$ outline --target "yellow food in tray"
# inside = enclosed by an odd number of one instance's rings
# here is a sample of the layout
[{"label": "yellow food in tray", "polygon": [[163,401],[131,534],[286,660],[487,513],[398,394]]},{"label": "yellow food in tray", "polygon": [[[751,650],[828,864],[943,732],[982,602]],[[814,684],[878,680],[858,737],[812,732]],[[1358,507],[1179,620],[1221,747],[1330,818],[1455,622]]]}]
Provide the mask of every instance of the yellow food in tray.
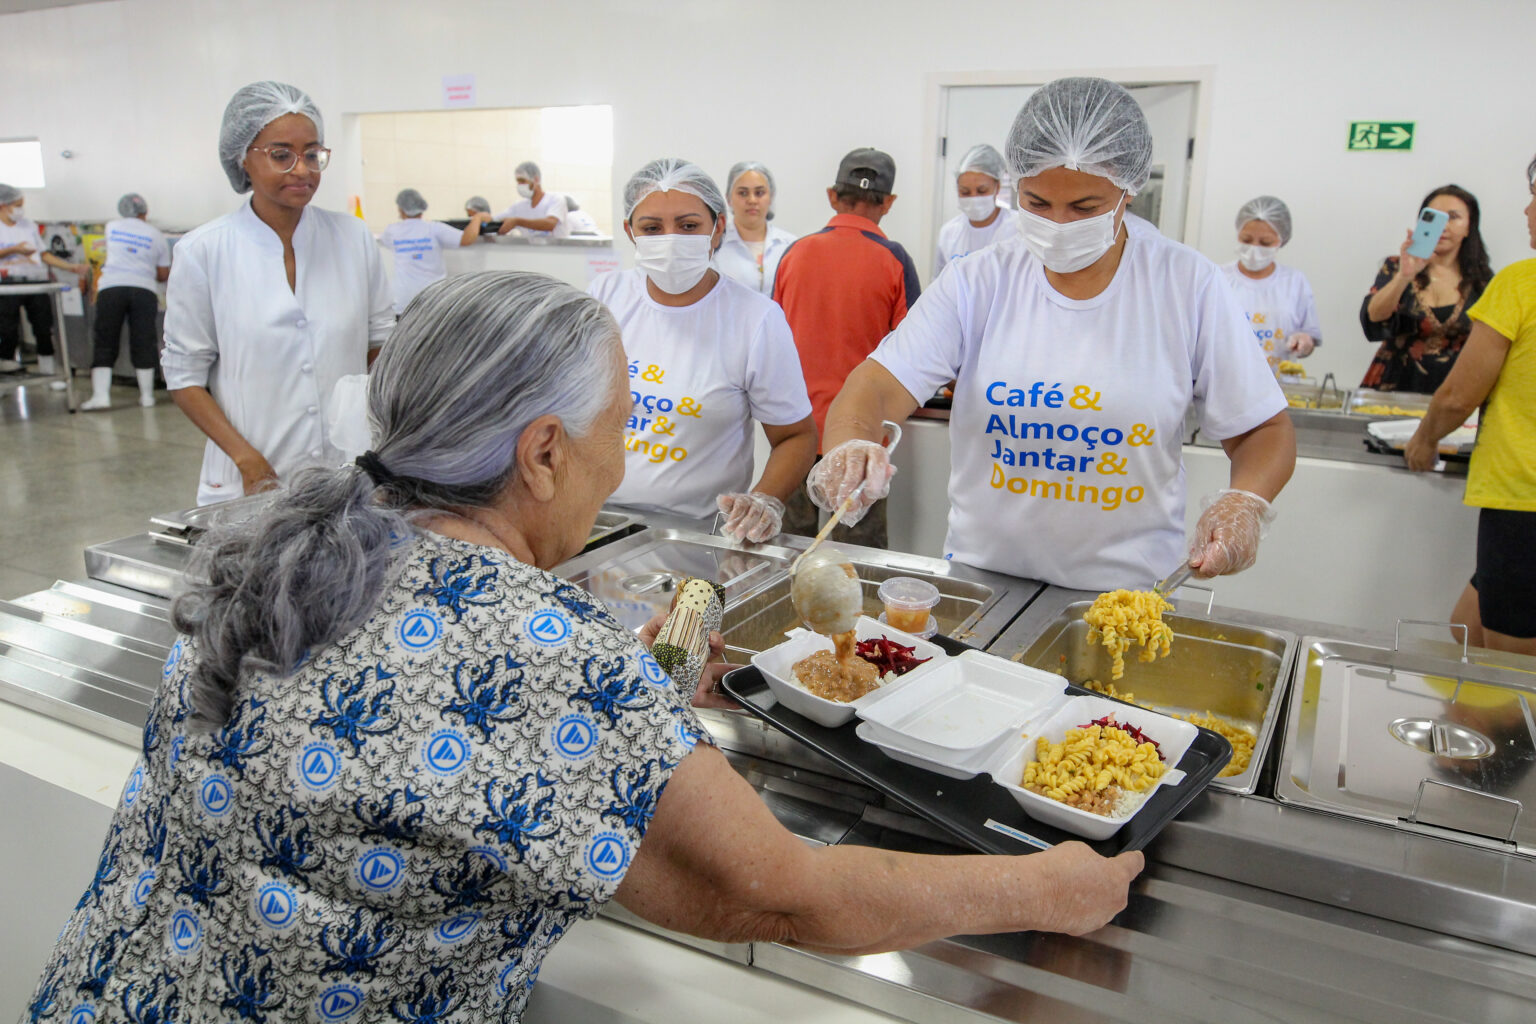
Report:
[{"label": "yellow food in tray", "polygon": [[1296,395],[1288,395],[1287,400],[1288,406],[1293,408],[1308,409],[1318,408],[1317,401]]},{"label": "yellow food in tray", "polygon": [[1376,404],[1362,404],[1354,407],[1351,411],[1355,414],[1373,416],[1389,416],[1423,418],[1428,410],[1421,408],[1406,408],[1398,405]]},{"label": "yellow food in tray", "polygon": [[1093,724],[1067,730],[1063,743],[1053,743],[1043,737],[1037,740],[1036,758],[1026,764],[1021,782],[1025,789],[1077,808],[1102,815],[1121,815],[1133,808],[1136,800],[1127,800],[1127,796],[1146,793],[1167,770],[1154,742],[1140,742],[1128,731],[1117,726]]},{"label": "yellow food in tray", "polygon": [[1256,745],[1256,738],[1251,732],[1220,717],[1207,712],[1204,716],[1176,714],[1172,716],[1181,719],[1197,726],[1217,732],[1227,739],[1233,750],[1233,757],[1218,774],[1218,778],[1235,776],[1245,771],[1249,764]]},{"label": "yellow food in tray", "polygon": [[1172,628],[1162,621],[1162,613],[1174,610],[1173,605],[1156,592],[1121,589],[1099,595],[1084,615],[1084,620],[1089,626],[1089,643],[1100,643],[1110,651],[1112,660],[1111,680],[1118,680],[1124,676],[1124,654],[1134,642],[1141,645],[1137,660],[1148,663],[1171,652]]},{"label": "yellow food in tray", "polygon": [[1280,375],[1293,376],[1304,376],[1306,371],[1304,365],[1298,361],[1283,360],[1278,364],[1277,371]]},{"label": "yellow food in tray", "polygon": [[1122,693],[1111,683],[1105,684],[1091,678],[1080,685],[1091,691],[1156,711],[1218,733],[1228,740],[1233,750],[1233,757],[1218,774],[1217,778],[1237,776],[1247,769],[1256,745],[1256,736],[1246,728],[1207,711],[1204,715],[1186,714],[1167,712],[1155,705],[1135,701],[1133,693]]}]

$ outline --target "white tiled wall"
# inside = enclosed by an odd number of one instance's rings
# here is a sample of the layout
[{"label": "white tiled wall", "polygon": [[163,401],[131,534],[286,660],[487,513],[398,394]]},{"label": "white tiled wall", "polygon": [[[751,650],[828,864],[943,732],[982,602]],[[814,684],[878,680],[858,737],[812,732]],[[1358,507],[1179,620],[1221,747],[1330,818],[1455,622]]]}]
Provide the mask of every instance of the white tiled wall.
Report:
[{"label": "white tiled wall", "polygon": [[[401,188],[417,188],[429,203],[427,218],[445,220],[463,217],[463,202],[473,194],[486,197],[497,214],[516,201],[514,168],[529,158],[540,166],[544,189],[572,196],[595,219],[601,232],[612,234],[611,163],[611,121],[605,110],[594,119],[590,108],[514,108],[364,114],[359,116],[363,157],[363,212],[371,229],[378,232],[399,216],[393,199]],[[547,128],[559,126],[567,111],[583,132],[600,131],[604,136],[580,140],[583,144],[573,148],[550,136]]]}]

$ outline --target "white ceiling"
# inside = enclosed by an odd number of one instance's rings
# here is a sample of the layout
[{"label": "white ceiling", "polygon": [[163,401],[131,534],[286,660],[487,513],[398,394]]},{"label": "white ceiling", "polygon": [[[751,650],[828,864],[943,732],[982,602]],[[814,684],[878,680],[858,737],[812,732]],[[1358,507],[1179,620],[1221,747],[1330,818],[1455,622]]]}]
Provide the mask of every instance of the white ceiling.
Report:
[{"label": "white ceiling", "polygon": [[105,0],[0,0],[0,14],[14,13],[90,3],[108,2]]}]

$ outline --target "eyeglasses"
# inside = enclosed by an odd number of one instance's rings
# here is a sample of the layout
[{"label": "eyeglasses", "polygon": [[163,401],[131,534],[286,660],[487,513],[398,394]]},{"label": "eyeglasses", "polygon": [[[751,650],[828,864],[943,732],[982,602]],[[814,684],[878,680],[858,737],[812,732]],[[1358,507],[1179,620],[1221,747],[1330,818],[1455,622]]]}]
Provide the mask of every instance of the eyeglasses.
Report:
[{"label": "eyeglasses", "polygon": [[324,147],[315,147],[305,150],[301,154],[290,147],[282,145],[253,146],[248,149],[265,153],[274,172],[279,173],[288,173],[295,169],[301,159],[307,168],[316,172],[324,171],[328,165],[332,150]]}]

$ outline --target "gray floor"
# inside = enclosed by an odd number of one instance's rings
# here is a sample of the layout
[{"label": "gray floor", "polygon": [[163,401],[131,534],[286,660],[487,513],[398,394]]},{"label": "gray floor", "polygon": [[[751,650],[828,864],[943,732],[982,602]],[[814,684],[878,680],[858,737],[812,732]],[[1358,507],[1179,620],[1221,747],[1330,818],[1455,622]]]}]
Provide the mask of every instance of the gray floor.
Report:
[{"label": "gray floor", "polygon": [[[112,411],[68,414],[63,394],[35,385],[0,395],[0,574],[0,599],[46,589],[57,580],[84,577],[83,549],[88,545],[146,530],[148,515],[194,506],[204,438],[162,391],[156,393],[158,405],[148,409],[138,406],[136,388],[114,387]],[[77,376],[76,393],[80,402],[89,396],[89,384]]]}]

